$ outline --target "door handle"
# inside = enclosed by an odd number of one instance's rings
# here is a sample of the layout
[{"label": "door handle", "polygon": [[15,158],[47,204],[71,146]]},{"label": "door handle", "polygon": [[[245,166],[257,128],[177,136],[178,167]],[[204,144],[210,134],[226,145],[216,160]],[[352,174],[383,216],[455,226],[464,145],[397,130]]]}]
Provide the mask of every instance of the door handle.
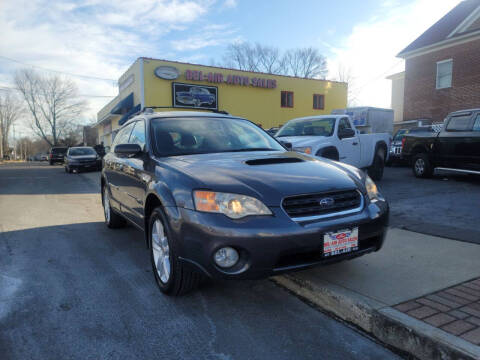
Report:
[{"label": "door handle", "polygon": [[357,144],[358,146],[358,142],[353,142],[352,145],[356,146]]}]

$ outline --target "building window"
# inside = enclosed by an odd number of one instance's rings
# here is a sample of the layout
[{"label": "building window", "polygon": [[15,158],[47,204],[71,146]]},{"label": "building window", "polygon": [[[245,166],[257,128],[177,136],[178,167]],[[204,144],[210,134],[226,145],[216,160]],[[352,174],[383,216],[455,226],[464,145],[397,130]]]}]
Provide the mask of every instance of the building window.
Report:
[{"label": "building window", "polygon": [[324,95],[316,94],[314,94],[313,97],[313,109],[317,109],[322,110],[324,109]]},{"label": "building window", "polygon": [[281,107],[293,108],[294,104],[294,93],[289,91],[282,91],[281,94]]},{"label": "building window", "polygon": [[438,89],[450,88],[452,85],[452,79],[453,59],[448,59],[450,60],[446,60],[438,62],[437,63],[436,86],[437,90]]}]

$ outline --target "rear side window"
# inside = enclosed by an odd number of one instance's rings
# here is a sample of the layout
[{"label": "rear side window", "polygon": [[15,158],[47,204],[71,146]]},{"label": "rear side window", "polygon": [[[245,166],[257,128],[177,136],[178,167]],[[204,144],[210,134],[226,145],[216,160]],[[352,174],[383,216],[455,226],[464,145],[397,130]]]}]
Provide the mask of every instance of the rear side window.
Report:
[{"label": "rear side window", "polygon": [[461,115],[452,117],[448,123],[447,127],[446,128],[447,131],[466,131],[470,130],[470,124],[471,114],[464,114],[466,115]]},{"label": "rear side window", "polygon": [[480,131],[480,115],[479,113],[476,117],[473,127],[473,131]]}]

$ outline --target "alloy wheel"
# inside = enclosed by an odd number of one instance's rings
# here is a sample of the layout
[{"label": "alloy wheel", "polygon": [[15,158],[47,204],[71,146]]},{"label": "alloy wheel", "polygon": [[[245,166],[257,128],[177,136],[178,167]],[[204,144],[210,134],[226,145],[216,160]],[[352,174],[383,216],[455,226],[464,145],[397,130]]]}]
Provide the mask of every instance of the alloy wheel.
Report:
[{"label": "alloy wheel", "polygon": [[415,163],[415,170],[417,174],[422,175],[424,173],[425,167],[425,161],[423,159],[419,158],[418,158]]},{"label": "alloy wheel", "polygon": [[159,219],[156,219],[153,224],[151,233],[152,239],[152,246],[153,256],[155,268],[159,277],[161,281],[165,284],[167,283],[170,277],[171,270],[170,253],[168,242],[164,227],[162,223]]}]

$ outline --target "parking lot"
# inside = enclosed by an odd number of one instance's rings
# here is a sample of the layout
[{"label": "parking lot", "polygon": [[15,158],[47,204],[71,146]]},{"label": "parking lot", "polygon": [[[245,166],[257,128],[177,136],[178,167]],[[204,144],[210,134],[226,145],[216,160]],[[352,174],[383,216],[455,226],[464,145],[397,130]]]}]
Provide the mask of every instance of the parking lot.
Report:
[{"label": "parking lot", "polygon": [[66,174],[61,166],[51,167],[44,163],[32,163],[27,165],[0,165],[0,288],[0,352],[2,359],[119,359],[154,359],[164,358],[187,359],[279,359],[306,358],[365,359],[396,359],[396,355],[345,325],[319,312],[269,281],[245,281],[205,284],[198,292],[179,298],[170,298],[159,293],[152,275],[148,252],[145,248],[141,232],[131,227],[119,230],[110,230],[104,225],[98,185],[99,173]]},{"label": "parking lot", "polygon": [[[0,352],[7,359],[42,358],[193,358],[236,358],[279,359],[302,358],[367,359],[390,359],[398,356],[373,341],[311,307],[267,280],[212,283],[204,284],[198,292],[179,298],[164,297],[156,287],[141,233],[132,227],[111,231],[104,224],[99,192],[99,172],[66,174],[61,166],[49,166],[44,163],[0,165],[0,252],[5,255],[0,257],[0,300]],[[467,177],[441,176],[428,180],[415,179],[408,167],[394,167],[385,169],[385,179],[378,184],[391,204],[391,226],[429,234],[438,234],[459,240],[480,243],[480,232],[475,229],[480,192],[477,180]]]},{"label": "parking lot", "polygon": [[383,180],[378,183],[380,189],[389,202],[391,210],[390,221],[391,227],[396,227],[418,232],[452,239],[480,244],[480,230],[478,226],[480,197],[480,178],[466,175],[454,175],[446,173],[439,173],[430,179],[419,179],[414,177],[410,167],[396,167],[386,168]]}]

